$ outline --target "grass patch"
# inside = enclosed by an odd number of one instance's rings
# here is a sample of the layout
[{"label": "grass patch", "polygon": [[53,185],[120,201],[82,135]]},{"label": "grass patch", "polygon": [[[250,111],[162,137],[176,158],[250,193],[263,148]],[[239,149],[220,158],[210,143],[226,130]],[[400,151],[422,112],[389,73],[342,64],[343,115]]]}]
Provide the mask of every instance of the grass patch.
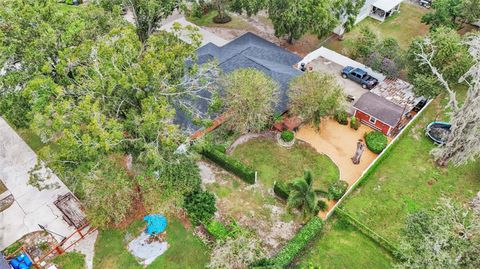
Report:
[{"label": "grass patch", "polygon": [[396,39],[401,47],[405,49],[409,46],[412,40],[416,37],[425,35],[428,31],[429,27],[421,22],[421,17],[429,11],[416,5],[406,3],[402,3],[400,8],[400,12],[386,19],[383,23],[374,19],[369,17],[354,27],[352,31],[344,35],[344,40],[342,41],[332,38],[324,45],[328,48],[336,51],[340,53],[344,53],[345,45],[359,34],[361,28],[367,26],[371,28],[380,38],[392,37]]},{"label": "grass patch", "polygon": [[[209,250],[204,244],[189,231],[184,228],[180,221],[174,219],[169,221],[167,229],[167,240],[169,244],[169,249],[149,266],[146,268],[204,268],[204,266],[209,260]],[[126,234],[129,233],[134,236],[138,235],[144,224],[140,221],[136,221],[125,230],[101,230],[95,245],[94,268],[125,269],[139,269],[144,268],[136,260],[134,256],[127,250],[126,246],[129,242],[125,242]]]},{"label": "grass patch", "polygon": [[421,119],[398,144],[384,161],[344,203],[344,209],[378,233],[394,243],[398,242],[401,229],[408,214],[423,209],[431,209],[441,196],[446,196],[461,202],[468,202],[480,188],[480,161],[473,162],[459,167],[438,168],[429,153],[435,146],[424,134],[424,130],[427,124],[434,120],[446,120],[445,111],[443,107],[444,100],[437,100],[428,107]]},{"label": "grass patch", "polygon": [[26,142],[33,151],[37,152],[43,148],[47,144],[42,143],[40,137],[35,134],[32,130],[28,129],[17,129],[16,131],[19,136]]},{"label": "grass patch", "polygon": [[53,263],[60,269],[82,269],[86,268],[85,261],[85,257],[83,254],[76,252],[68,252],[56,257],[53,259]]},{"label": "grass patch", "polygon": [[264,184],[268,188],[273,187],[274,181],[288,182],[303,175],[304,170],[310,170],[313,175],[315,187],[326,190],[330,184],[339,179],[339,169],[330,158],[325,155],[320,154],[311,147],[303,143],[297,144],[293,147],[289,149],[279,146],[274,139],[263,138],[251,140],[238,146],[231,155],[235,158],[254,168],[258,173],[258,180]]},{"label": "grass patch", "polygon": [[298,262],[298,267],[303,268],[308,268],[312,267],[325,269],[348,268],[367,268],[371,269],[380,268],[392,268],[393,259],[388,253],[367,237],[361,233],[348,223],[339,219],[332,217],[327,223],[321,236],[318,237],[311,247],[304,251],[303,255]]},{"label": "grass patch", "polygon": [[218,27],[230,29],[246,30],[251,29],[251,25],[237,16],[233,14],[229,14],[229,16],[233,19],[229,22],[224,24],[217,24],[213,22],[213,18],[219,13],[215,10],[212,10],[200,18],[192,17],[188,17],[187,20],[192,23],[198,26],[211,27]]}]

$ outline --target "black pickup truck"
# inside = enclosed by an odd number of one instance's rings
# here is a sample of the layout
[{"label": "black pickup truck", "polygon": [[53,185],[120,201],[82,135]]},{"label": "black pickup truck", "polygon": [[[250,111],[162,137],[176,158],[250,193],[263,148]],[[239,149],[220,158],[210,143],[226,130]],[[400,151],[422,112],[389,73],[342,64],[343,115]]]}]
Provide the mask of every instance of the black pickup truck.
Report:
[{"label": "black pickup truck", "polygon": [[351,66],[346,66],[342,71],[342,77],[346,79],[348,78],[358,83],[365,89],[371,89],[375,87],[378,83],[377,79],[371,76],[365,71],[359,68],[355,68]]}]

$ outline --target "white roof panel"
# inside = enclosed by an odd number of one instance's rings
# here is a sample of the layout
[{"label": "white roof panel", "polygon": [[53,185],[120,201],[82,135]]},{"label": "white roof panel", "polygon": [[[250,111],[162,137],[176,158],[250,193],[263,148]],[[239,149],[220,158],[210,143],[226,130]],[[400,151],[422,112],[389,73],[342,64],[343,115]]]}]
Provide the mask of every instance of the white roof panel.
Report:
[{"label": "white roof panel", "polygon": [[391,10],[402,2],[404,0],[378,0],[372,4],[373,6],[377,8],[385,11],[389,11]]}]

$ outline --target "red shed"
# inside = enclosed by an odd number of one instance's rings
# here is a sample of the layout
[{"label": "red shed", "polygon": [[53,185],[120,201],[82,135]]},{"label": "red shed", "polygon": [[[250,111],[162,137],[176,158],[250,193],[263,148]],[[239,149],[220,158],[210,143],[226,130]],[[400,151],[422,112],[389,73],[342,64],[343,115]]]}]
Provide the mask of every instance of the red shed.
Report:
[{"label": "red shed", "polygon": [[405,109],[394,103],[389,101],[383,97],[370,92],[369,92],[362,95],[358,101],[354,105],[354,116],[364,124],[380,131],[386,135],[390,135],[392,131],[398,124],[406,111]]}]

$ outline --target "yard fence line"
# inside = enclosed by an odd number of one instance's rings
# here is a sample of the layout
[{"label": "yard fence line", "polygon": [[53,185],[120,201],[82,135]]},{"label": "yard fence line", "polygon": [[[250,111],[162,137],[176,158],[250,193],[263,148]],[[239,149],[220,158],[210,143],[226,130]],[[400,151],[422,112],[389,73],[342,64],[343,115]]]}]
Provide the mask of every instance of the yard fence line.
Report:
[{"label": "yard fence line", "polygon": [[339,215],[339,217],[343,219],[349,223],[363,234],[373,240],[374,242],[388,251],[394,256],[401,259],[403,256],[396,246],[393,244],[391,242],[374,231],[365,224],[360,221],[342,209],[340,208],[336,208],[338,209],[334,212]]},{"label": "yard fence line", "polygon": [[358,186],[370,175],[375,171],[377,167],[385,158],[389,156],[390,153],[398,143],[398,142],[412,127],[417,122],[419,118],[427,109],[430,105],[433,100],[431,98],[425,106],[407,125],[393,140],[371,164],[366,169],[355,183],[351,185],[347,191],[342,197],[331,209],[326,215],[325,219],[328,219],[334,212],[353,190]]}]

